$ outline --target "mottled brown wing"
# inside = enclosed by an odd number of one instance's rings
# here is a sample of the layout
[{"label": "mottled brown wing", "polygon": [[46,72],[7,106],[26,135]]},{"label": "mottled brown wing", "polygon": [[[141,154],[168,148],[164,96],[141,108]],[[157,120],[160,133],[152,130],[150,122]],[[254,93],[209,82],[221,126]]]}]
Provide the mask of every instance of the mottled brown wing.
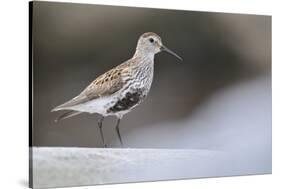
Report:
[{"label": "mottled brown wing", "polygon": [[110,95],[114,93],[123,87],[123,82],[121,74],[122,74],[122,70],[114,69],[111,70],[100,76],[89,85],[80,95],[88,96],[87,97],[87,99],[90,100],[94,99],[99,97],[106,96]]},{"label": "mottled brown wing", "polygon": [[77,96],[69,101],[59,106],[52,110],[55,111],[65,109],[68,107],[74,106],[78,104],[84,103],[97,98],[110,95],[114,93],[123,87],[122,72],[126,72],[123,68],[122,66],[119,66],[115,68],[111,70],[110,70],[97,78],[85,89]]}]

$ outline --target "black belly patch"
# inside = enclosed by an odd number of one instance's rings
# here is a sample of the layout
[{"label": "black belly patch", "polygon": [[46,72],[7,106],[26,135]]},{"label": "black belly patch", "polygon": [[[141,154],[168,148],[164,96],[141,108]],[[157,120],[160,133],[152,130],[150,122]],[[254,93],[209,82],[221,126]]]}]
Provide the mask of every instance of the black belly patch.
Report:
[{"label": "black belly patch", "polygon": [[137,91],[135,92],[127,92],[125,96],[126,97],[124,97],[118,101],[117,101],[115,105],[108,109],[107,113],[113,113],[121,111],[127,110],[139,103],[142,98],[144,98],[144,97],[141,92],[142,91]]}]

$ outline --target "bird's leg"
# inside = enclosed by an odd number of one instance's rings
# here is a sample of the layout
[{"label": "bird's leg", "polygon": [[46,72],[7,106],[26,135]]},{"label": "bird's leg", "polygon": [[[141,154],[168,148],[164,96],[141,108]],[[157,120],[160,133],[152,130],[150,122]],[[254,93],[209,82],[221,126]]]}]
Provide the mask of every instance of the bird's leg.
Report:
[{"label": "bird's leg", "polygon": [[104,147],[108,147],[107,146],[105,143],[103,132],[102,128],[102,124],[104,119],[103,115],[98,121],[98,125],[99,129],[103,144]]},{"label": "bird's leg", "polygon": [[118,118],[117,124],[115,128],[120,142],[123,147],[122,137],[121,139],[121,137],[119,129],[119,125],[121,120],[121,118]]}]

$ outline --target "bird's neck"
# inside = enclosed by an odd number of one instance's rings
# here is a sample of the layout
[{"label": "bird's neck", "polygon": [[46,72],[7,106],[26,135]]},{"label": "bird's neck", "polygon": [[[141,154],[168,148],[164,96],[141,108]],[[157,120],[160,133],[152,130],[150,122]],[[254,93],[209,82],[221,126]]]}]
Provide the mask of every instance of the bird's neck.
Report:
[{"label": "bird's neck", "polygon": [[[143,50],[139,49],[137,49],[133,57],[135,59],[141,60],[145,60],[150,62],[153,63],[154,61],[154,57],[156,55],[152,52],[147,52]],[[139,62],[138,60],[137,62]]]}]

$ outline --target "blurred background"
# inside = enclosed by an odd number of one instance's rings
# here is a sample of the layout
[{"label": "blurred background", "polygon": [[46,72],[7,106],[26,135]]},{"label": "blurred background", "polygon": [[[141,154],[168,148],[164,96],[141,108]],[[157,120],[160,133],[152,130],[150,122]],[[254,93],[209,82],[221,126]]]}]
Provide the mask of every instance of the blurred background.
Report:
[{"label": "blurred background", "polygon": [[[263,162],[260,166],[268,166],[271,162],[271,16],[233,14],[139,8],[78,4],[35,2],[33,10],[33,62],[34,74],[33,87],[34,95],[33,146],[64,146],[87,147],[102,147],[102,143],[97,125],[98,115],[83,114],[57,123],[53,121],[64,112],[50,112],[51,109],[78,95],[91,81],[101,74],[133,56],[138,38],[142,33],[150,31],[160,35],[164,44],[182,57],[184,61],[180,63],[173,57],[164,53],[155,56],[155,75],[151,90],[146,100],[138,107],[124,117],[121,123],[120,130],[126,147],[151,148],[172,148],[205,149],[223,150],[228,149],[248,152],[249,163],[253,156]],[[107,117],[104,122],[104,131],[107,142],[111,147],[120,147],[114,127],[117,120],[113,117]]]}]

